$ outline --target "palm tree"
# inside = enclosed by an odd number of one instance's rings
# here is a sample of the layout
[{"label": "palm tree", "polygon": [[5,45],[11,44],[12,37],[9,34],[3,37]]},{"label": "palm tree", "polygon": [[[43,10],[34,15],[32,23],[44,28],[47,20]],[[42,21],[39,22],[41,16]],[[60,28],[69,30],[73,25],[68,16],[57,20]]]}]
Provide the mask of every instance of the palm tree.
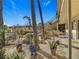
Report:
[{"label": "palm tree", "polygon": [[30,17],[26,16],[24,16],[23,19],[27,19],[29,23],[29,31],[31,28],[30,29],[31,26],[31,21]]},{"label": "palm tree", "polygon": [[33,29],[34,35],[34,39],[35,45],[39,48],[37,35],[37,28],[36,24],[37,26],[36,21],[35,11],[34,4],[34,0],[31,0],[31,9],[32,21]]},{"label": "palm tree", "polygon": [[40,2],[40,0],[38,0],[38,5],[40,14],[41,20],[42,29],[43,35],[43,39],[45,39],[45,34],[44,31],[45,33],[44,28],[44,23],[42,13]]}]

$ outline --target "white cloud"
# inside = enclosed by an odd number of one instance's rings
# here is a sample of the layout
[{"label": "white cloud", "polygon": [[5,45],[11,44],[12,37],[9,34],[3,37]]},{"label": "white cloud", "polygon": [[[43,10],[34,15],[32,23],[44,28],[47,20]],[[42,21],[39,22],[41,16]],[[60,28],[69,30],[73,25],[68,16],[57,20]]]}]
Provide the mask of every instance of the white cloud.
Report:
[{"label": "white cloud", "polygon": [[43,5],[43,7],[48,6],[51,2],[52,1],[46,0]]},{"label": "white cloud", "polygon": [[11,3],[13,8],[15,8],[15,6],[13,0],[10,0]]},{"label": "white cloud", "polygon": [[43,5],[43,8],[46,4],[47,0],[46,0]]},{"label": "white cloud", "polygon": [[52,1],[47,1],[46,6],[48,6],[51,2]]}]

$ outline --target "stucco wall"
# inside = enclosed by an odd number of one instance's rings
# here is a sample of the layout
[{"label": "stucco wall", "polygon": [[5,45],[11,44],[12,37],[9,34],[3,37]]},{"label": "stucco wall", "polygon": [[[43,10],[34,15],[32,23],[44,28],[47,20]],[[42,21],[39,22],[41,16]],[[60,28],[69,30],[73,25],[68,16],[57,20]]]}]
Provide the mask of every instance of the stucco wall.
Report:
[{"label": "stucco wall", "polygon": [[72,9],[71,7],[72,11],[72,17],[76,17],[74,16],[79,15],[79,0],[71,0],[71,3],[72,7],[71,5]]},{"label": "stucco wall", "polygon": [[[63,6],[61,9],[60,18],[60,23],[67,23],[68,21],[68,0],[61,0],[64,1]],[[72,15],[71,13],[72,16],[72,20],[74,16],[75,18],[78,14],[79,16],[79,0],[71,0],[71,9]],[[62,5],[61,4],[61,6],[62,6]]]}]

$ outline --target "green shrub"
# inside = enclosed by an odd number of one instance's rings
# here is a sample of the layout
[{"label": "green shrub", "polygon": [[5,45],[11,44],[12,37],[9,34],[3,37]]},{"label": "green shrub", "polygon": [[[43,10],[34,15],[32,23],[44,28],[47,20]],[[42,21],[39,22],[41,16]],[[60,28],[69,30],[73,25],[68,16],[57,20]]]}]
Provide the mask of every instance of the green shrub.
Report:
[{"label": "green shrub", "polygon": [[28,33],[26,34],[27,38],[26,43],[29,44],[33,39],[33,33]]},{"label": "green shrub", "polygon": [[33,33],[27,33],[27,37],[29,38],[33,38]]},{"label": "green shrub", "polygon": [[5,50],[1,48],[0,51],[0,59],[5,59]]}]

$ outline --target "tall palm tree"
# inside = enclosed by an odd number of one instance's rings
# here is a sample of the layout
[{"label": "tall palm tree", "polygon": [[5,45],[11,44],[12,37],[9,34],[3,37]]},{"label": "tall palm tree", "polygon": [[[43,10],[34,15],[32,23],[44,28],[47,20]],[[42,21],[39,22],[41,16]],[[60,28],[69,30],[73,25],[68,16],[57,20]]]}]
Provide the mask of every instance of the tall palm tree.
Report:
[{"label": "tall palm tree", "polygon": [[40,4],[40,0],[38,0],[38,4],[40,16],[41,18],[41,22],[43,35],[43,39],[45,39],[45,34],[44,31],[45,33],[44,28],[44,23],[42,13],[41,5]]},{"label": "tall palm tree", "polygon": [[39,48],[37,35],[37,26],[36,22],[35,9],[34,4],[34,0],[31,0],[31,9],[32,21],[33,29],[34,35],[34,39],[35,45]]},{"label": "tall palm tree", "polygon": [[29,23],[29,31],[31,28],[31,21],[30,17],[26,16],[24,16],[23,19],[27,19]]}]

